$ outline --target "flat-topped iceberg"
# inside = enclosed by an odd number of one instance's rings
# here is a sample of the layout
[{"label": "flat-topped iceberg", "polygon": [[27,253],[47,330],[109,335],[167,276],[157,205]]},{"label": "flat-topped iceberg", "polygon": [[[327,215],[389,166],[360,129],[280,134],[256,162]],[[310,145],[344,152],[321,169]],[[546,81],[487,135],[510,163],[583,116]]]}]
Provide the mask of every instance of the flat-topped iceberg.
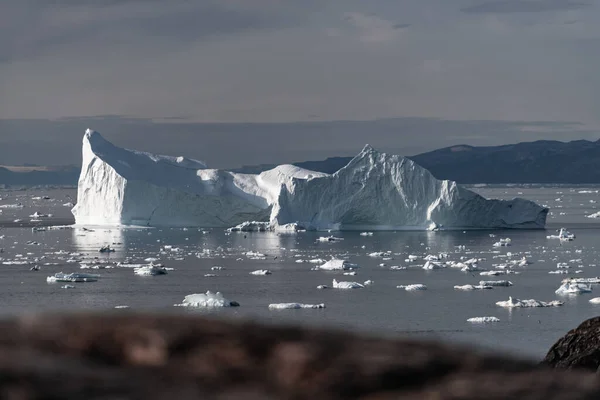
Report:
[{"label": "flat-topped iceberg", "polygon": [[313,304],[293,303],[272,303],[274,304],[269,304],[268,308],[273,310],[294,309],[320,309],[325,308],[325,304],[322,303],[318,304]]},{"label": "flat-topped iceberg", "polygon": [[490,316],[487,316],[483,317],[474,317],[467,319],[467,322],[474,323],[490,323],[497,322],[501,321],[496,317]]},{"label": "flat-topped iceberg", "polygon": [[186,296],[181,304],[177,304],[174,306],[197,307],[232,307],[239,306],[239,303],[225,299],[221,293],[219,292],[214,293],[208,290],[206,293],[195,294],[191,294]]},{"label": "flat-topped iceberg", "polygon": [[506,301],[502,301],[496,302],[496,305],[507,308],[517,308],[540,307],[553,307],[562,306],[564,303],[560,301],[554,300],[556,301],[544,302],[533,299],[528,299],[524,300],[518,299],[514,299],[511,297]]},{"label": "flat-topped iceberg", "polygon": [[315,268],[317,270],[325,270],[332,271],[339,270],[337,271],[344,270],[352,270],[358,268],[358,266],[349,262],[345,260],[337,259],[332,259]]},{"label": "flat-topped iceberg", "polygon": [[[367,146],[344,167],[333,174],[320,173],[289,165],[282,165],[259,174],[242,174],[208,168],[202,162],[181,157],[161,156],[117,147],[92,130],[87,130],[83,138],[82,167],[78,185],[78,203],[72,210],[77,224],[104,225],[186,226],[234,228],[233,230],[261,230],[266,227],[255,222],[268,223],[269,229],[364,230],[383,230],[402,229],[425,230],[433,224],[442,229],[515,228],[544,229],[548,209],[524,199],[502,200],[489,200],[450,181],[436,179],[430,172],[404,157],[382,153]],[[245,221],[257,221],[240,226]]]}]

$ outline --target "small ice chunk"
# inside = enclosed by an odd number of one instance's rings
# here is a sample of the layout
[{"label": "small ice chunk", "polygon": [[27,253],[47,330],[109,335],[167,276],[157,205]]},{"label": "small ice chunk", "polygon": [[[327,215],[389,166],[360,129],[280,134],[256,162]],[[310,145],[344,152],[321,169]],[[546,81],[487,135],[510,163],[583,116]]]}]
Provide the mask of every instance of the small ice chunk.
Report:
[{"label": "small ice chunk", "polygon": [[332,236],[328,236],[326,237],[319,237],[317,240],[317,242],[334,242],[343,240],[343,238],[340,238]]},{"label": "small ice chunk", "polygon": [[407,291],[416,291],[427,290],[427,286],[423,284],[411,284],[407,285],[398,285],[397,288],[400,289],[404,289]]},{"label": "small ice chunk", "polygon": [[456,290],[461,290],[465,291],[478,290],[493,289],[493,287],[492,286],[480,285],[476,285],[466,284],[466,285],[459,286],[461,285],[455,285],[454,288]]},{"label": "small ice chunk", "polygon": [[273,273],[269,270],[265,269],[263,270],[256,270],[249,273],[252,275],[270,275]]},{"label": "small ice chunk", "polygon": [[342,281],[338,282],[335,278],[333,281],[332,287],[338,289],[349,289],[364,288],[364,285],[357,282]]},{"label": "small ice chunk", "polygon": [[133,269],[134,274],[140,276],[149,276],[166,275],[167,273],[166,269],[164,267],[160,266],[150,265],[146,265],[148,266],[143,266],[136,268]]},{"label": "small ice chunk", "polygon": [[239,306],[239,303],[225,299],[221,293],[219,292],[214,293],[208,290],[206,293],[195,294],[191,294],[186,296],[181,304],[177,304],[174,306],[201,307],[228,307]]},{"label": "small ice chunk", "polygon": [[513,286],[513,284],[511,281],[505,280],[497,280],[495,281],[481,281],[480,280],[479,285],[486,286],[495,286],[506,287]]},{"label": "small ice chunk", "polygon": [[496,317],[490,316],[487,316],[483,317],[475,317],[467,319],[467,322],[474,323],[488,323],[497,322],[501,321]]},{"label": "small ice chunk", "polygon": [[333,271],[331,270],[350,270],[358,268],[358,264],[353,264],[345,260],[337,259],[333,259],[328,261],[324,264],[314,269]]},{"label": "small ice chunk", "polygon": [[503,238],[493,244],[493,247],[506,247],[511,245],[511,239],[509,238]]},{"label": "small ice chunk", "polygon": [[591,299],[588,301],[593,304],[600,304],[600,297],[596,297]]},{"label": "small ice chunk", "polygon": [[274,304],[269,304],[268,308],[272,310],[295,309],[320,309],[325,308],[325,304],[324,303],[318,304],[313,304],[293,303],[272,303]]},{"label": "small ice chunk", "polygon": [[562,306],[564,303],[560,301],[556,301],[544,302],[532,299],[523,300],[510,298],[506,301],[502,301],[496,302],[496,305],[507,308],[512,308],[523,307],[521,308],[530,307],[551,307]]}]

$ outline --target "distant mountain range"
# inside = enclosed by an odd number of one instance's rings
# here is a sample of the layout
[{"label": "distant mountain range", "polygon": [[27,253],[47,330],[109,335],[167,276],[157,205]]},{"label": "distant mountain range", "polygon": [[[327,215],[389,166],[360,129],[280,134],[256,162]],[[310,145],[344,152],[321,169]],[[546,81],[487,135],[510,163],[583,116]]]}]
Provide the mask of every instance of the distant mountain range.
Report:
[{"label": "distant mountain range", "polygon": [[40,166],[0,166],[0,185],[17,186],[59,185],[76,185],[79,177],[80,167],[74,166],[60,166],[56,167]]},{"label": "distant mountain range", "polygon": [[[600,183],[600,141],[575,140],[570,142],[548,141],[539,141],[497,146],[477,147],[466,145],[458,145],[408,157],[429,170],[436,178],[453,180],[463,184],[486,183],[570,183],[575,184]],[[57,167],[41,167],[35,166],[13,167],[0,166],[0,185],[76,185],[81,168],[75,166]],[[319,172],[334,173],[348,163],[353,157],[333,157],[320,161],[293,162],[294,165]],[[244,173],[257,173],[274,168],[276,164],[262,164],[251,166],[244,166],[232,171]]]},{"label": "distant mountain range", "polygon": [[[570,142],[550,141],[539,141],[497,146],[476,147],[467,145],[458,145],[408,157],[427,169],[438,179],[450,179],[464,184],[485,183],[566,183],[580,184],[587,183],[600,183],[600,141],[575,140]],[[293,165],[320,172],[333,173],[348,163],[353,157],[334,157],[321,161],[298,162]],[[256,173],[273,168],[274,164],[240,167],[236,172]]]}]

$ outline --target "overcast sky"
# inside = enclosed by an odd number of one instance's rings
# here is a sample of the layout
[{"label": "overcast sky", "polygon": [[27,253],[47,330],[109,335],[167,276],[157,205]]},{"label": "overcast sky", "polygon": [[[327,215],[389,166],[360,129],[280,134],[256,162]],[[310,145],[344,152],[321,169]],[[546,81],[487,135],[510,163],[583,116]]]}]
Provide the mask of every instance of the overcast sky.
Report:
[{"label": "overcast sky", "polygon": [[232,167],[244,164],[300,161],[356,153],[367,142],[383,150],[407,155],[459,143],[482,145],[542,139],[599,139],[600,123],[600,0],[80,0],[2,0],[0,15],[0,164],[63,164],[79,162],[81,137],[87,127],[93,128],[118,145],[206,160],[213,167]]}]

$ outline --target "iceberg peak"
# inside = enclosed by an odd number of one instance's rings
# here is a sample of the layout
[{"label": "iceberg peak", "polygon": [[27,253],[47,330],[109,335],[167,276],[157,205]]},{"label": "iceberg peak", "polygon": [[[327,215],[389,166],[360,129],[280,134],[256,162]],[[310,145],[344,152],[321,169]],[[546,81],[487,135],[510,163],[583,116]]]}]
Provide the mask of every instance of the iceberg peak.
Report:
[{"label": "iceberg peak", "polygon": [[548,210],[527,199],[489,200],[450,181],[437,180],[429,171],[404,157],[380,152],[367,144],[347,165],[331,175],[303,169],[292,165],[282,165],[257,175],[210,169],[201,161],[179,157],[163,156],[117,147],[89,128],[83,139],[83,162],[78,188],[78,202],[73,211],[77,224],[220,227],[227,228],[249,221],[268,223],[271,229],[282,229],[287,226],[299,226],[306,229],[327,230],[425,230],[433,224],[449,229],[510,228],[544,229]]},{"label": "iceberg peak", "polygon": [[365,144],[365,145],[361,151],[360,154],[366,154],[370,153],[377,152],[370,144]]}]

